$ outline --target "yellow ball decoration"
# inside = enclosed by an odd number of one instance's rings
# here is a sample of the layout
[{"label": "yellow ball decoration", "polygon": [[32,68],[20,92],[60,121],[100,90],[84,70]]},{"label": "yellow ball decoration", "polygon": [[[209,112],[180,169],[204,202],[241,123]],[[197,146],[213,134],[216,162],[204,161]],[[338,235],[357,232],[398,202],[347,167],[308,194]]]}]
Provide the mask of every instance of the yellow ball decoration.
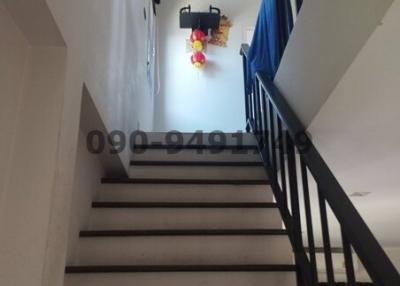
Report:
[{"label": "yellow ball decoration", "polygon": [[197,40],[198,41],[194,41],[192,46],[195,51],[200,52],[204,50],[204,47],[202,42]]}]

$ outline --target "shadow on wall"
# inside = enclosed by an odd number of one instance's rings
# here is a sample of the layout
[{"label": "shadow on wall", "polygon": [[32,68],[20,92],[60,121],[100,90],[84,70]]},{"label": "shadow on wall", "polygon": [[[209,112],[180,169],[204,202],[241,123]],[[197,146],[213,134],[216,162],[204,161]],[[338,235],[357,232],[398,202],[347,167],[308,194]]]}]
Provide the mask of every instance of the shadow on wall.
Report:
[{"label": "shadow on wall", "polygon": [[207,61],[207,63],[204,69],[205,77],[211,79],[217,77],[222,70],[223,72],[223,70],[216,62],[212,61]]},{"label": "shadow on wall", "polygon": [[[86,85],[84,85],[82,91],[82,98],[80,122],[80,130],[85,138],[85,143],[87,137],[89,133],[94,131],[98,132],[106,137],[110,133],[105,126],[104,122],[100,116],[99,112],[94,103],[93,98],[90,93]],[[104,151],[99,154],[99,159],[105,168],[104,172],[106,176],[111,177],[126,177],[127,173],[122,161],[119,155]]]}]

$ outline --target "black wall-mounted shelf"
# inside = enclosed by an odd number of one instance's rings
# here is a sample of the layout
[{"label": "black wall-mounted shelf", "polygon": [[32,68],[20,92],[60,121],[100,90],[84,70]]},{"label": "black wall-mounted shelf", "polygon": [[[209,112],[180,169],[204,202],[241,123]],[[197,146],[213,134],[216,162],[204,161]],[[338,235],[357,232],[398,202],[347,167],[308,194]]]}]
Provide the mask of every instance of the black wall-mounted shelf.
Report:
[{"label": "black wall-mounted shelf", "polygon": [[209,29],[214,30],[219,28],[221,15],[221,10],[215,7],[210,6],[210,12],[191,12],[191,5],[185,7],[180,10],[180,28],[187,29],[201,29],[207,36]]}]

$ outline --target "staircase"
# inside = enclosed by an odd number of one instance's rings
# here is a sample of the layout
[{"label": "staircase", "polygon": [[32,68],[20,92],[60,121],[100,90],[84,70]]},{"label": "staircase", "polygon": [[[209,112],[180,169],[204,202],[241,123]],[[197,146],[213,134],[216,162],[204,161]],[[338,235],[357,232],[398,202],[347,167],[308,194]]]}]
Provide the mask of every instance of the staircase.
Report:
[{"label": "staircase", "polygon": [[169,145],[161,141],[147,146],[136,146],[140,150],[133,158],[130,170],[130,178],[105,178],[98,196],[100,200],[93,202],[90,228],[81,232],[76,260],[66,268],[65,286],[124,286],[139,285],[143,286],[174,285],[198,286],[202,285],[217,286],[296,285],[296,271],[291,245],[270,187],[268,177],[256,146],[257,142],[249,135],[244,136],[244,143],[239,145],[232,135],[228,135],[227,145],[219,146],[187,144],[193,134],[185,134],[183,146]]}]

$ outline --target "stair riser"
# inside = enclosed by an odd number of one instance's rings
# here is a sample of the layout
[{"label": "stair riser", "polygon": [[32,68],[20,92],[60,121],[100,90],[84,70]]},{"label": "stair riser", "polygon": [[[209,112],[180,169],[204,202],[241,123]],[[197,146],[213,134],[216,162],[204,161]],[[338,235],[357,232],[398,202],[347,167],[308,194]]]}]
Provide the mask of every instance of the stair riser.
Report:
[{"label": "stair riser", "polygon": [[[218,136],[214,136],[214,140],[212,135],[215,134],[221,134],[221,132],[212,133],[214,134],[206,133],[202,133],[200,137],[200,132],[196,133],[188,133],[172,132],[168,133],[164,132],[147,132],[146,134],[147,144],[155,145],[159,145],[159,143],[166,144],[176,144],[174,143],[182,140],[181,144],[188,145],[190,142],[190,145],[212,145],[212,141],[216,141],[220,141]],[[229,146],[237,146],[242,141],[242,145],[256,145],[257,143],[255,138],[253,134],[245,133],[223,133],[225,144]],[[136,142],[138,144],[142,144],[141,139],[138,135]],[[192,139],[195,137],[197,139],[201,138],[201,142]],[[177,135],[169,136],[172,134],[176,134]]]},{"label": "stair riser", "polygon": [[292,255],[290,251],[290,244],[287,236],[187,236],[183,237],[175,236],[167,237],[122,237],[100,238],[81,238],[79,244],[79,253],[77,263],[81,265],[130,265],[134,264],[145,265],[196,265],[219,264],[289,264],[293,263]]},{"label": "stair riser", "polygon": [[218,179],[257,180],[268,179],[267,175],[263,167],[216,167],[180,166],[131,166],[129,169],[129,175],[133,178],[150,178],[173,179]]},{"label": "stair riser", "polygon": [[133,159],[139,161],[181,161],[188,162],[192,161],[209,162],[262,162],[258,151],[253,149],[233,150],[209,150],[205,149],[201,150],[196,150],[184,149],[178,150],[156,149],[145,149],[143,150],[139,150],[133,154]]},{"label": "stair riser", "polygon": [[130,286],[134,285],[147,286],[206,286],[270,286],[296,286],[295,273],[281,273],[259,272],[232,272],[226,273],[218,272],[216,273],[165,273],[125,274],[115,274],[67,275],[65,281],[65,286],[116,286]]},{"label": "stair riser", "polygon": [[137,202],[149,202],[153,201],[164,202],[249,202],[272,202],[273,197],[270,186],[237,186],[229,185],[225,186],[211,185],[122,185],[114,186],[116,185],[102,184],[99,194],[99,201],[111,201],[122,202],[126,201]]},{"label": "stair riser", "polygon": [[282,227],[282,222],[278,209],[95,209],[92,211],[91,224],[91,229],[94,230],[98,229],[102,230],[123,229],[216,229],[236,229],[247,228],[245,229],[258,228],[278,229]]}]

